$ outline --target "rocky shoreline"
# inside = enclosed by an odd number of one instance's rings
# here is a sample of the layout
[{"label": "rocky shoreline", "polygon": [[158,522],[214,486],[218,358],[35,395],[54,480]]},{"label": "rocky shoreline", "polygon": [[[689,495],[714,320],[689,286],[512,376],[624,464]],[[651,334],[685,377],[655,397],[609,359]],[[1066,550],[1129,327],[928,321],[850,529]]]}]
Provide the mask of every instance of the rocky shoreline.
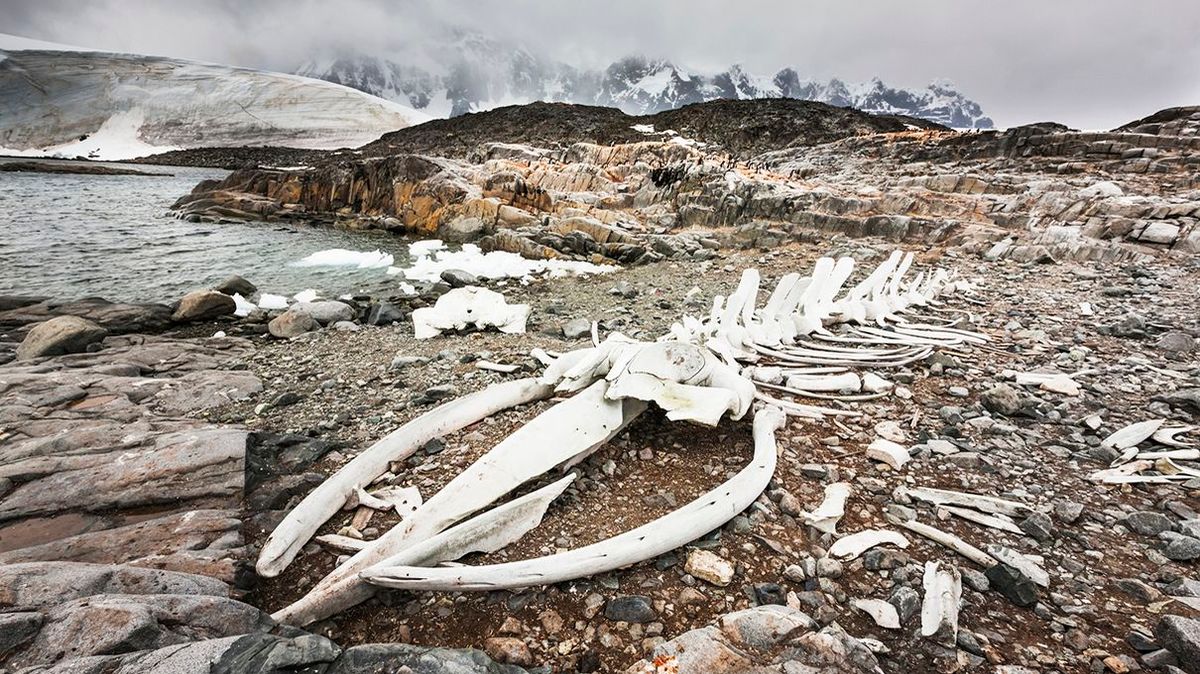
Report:
[{"label": "rocky shoreline", "polygon": [[[490,144],[461,157],[402,155],[328,162],[307,170],[245,169],[180,200],[181,216],[203,220],[296,218],[476,240],[485,249],[621,266],[607,275],[493,283],[456,270],[389,297],[304,298],[276,306],[238,276],[168,304],[119,304],[97,299],[0,298],[0,671],[63,672],[629,672],[995,671],[1000,672],[1200,672],[1200,481],[1107,483],[1093,478],[1123,454],[1104,440],[1114,431],[1152,418],[1193,429],[1200,417],[1200,270],[1196,165],[1200,110],[1163,112],[1110,134],[1083,134],[1045,126],[987,135],[905,130],[856,135],[739,160],[720,150],[656,136],[636,143],[548,148]],[[974,282],[976,294],[947,305],[990,342],[945,349],[885,373],[895,386],[874,400],[837,404],[863,416],[791,423],[778,434],[779,464],[765,493],[726,525],[675,551],[612,573],[526,590],[454,593],[383,591],[366,603],[300,630],[269,617],[304,594],[352,551],[329,541],[377,538],[400,518],[359,504],[332,517],[281,576],[260,579],[252,568],[260,547],[289,508],[363,449],[437,403],[542,370],[531,349],[562,353],[615,333],[654,340],[685,314],[702,315],[752,267],[770,284],[828,254],[876,265],[898,246]],[[749,421],[704,428],[651,412],[579,465],[580,476],[534,530],[502,550],[465,558],[471,564],[524,559],[591,544],[672,511],[738,471],[752,455]],[[553,404],[542,400],[438,438],[389,471],[395,482],[431,495],[503,437]],[[891,528],[916,518],[1016,563],[986,568],[922,537],[846,559],[831,553],[834,537],[804,523],[835,483],[850,485],[841,532]],[[523,335],[476,330],[417,340],[410,317],[455,287],[484,285],[532,309]],[[962,582],[956,635],[920,636],[925,562],[951,567]],[[928,487],[1020,502],[1020,513],[999,530],[911,494]],[[867,450],[882,437],[912,454],[899,470]],[[1019,373],[1056,373],[1053,381],[1017,379]],[[1194,429],[1177,439],[1195,445]]]}]

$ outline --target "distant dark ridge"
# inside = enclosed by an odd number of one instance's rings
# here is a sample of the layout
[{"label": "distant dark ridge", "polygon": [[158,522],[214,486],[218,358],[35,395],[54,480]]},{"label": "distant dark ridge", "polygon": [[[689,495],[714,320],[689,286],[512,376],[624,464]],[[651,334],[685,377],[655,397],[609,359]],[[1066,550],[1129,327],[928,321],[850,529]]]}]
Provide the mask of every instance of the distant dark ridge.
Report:
[{"label": "distant dark ridge", "polygon": [[933,122],[906,117],[873,115],[849,108],[840,108],[817,102],[789,99],[757,99],[753,100],[717,100],[693,104],[649,115],[631,116],[613,108],[561,103],[534,103],[517,106],[508,106],[448,119],[435,120],[387,134],[362,148],[365,155],[374,156],[401,153],[431,154],[464,158],[482,144],[494,142],[526,144],[542,147],[564,147],[577,142],[608,144],[635,142],[661,137],[634,130],[634,125],[652,125],[656,132],[672,130],[687,138],[712,145],[742,159],[769,151],[822,144],[855,135],[909,130],[913,128],[949,130]]}]

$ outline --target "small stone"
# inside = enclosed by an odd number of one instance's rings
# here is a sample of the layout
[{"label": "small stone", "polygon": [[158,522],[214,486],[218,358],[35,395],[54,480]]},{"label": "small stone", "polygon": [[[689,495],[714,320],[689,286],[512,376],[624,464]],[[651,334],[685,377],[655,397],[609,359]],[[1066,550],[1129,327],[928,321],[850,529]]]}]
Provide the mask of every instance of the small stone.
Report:
[{"label": "small stone", "polygon": [[479,281],[475,275],[463,270],[455,269],[446,269],[441,272],[440,278],[453,288],[457,288],[477,285]]},{"label": "small stone", "polygon": [[753,586],[753,592],[756,600],[759,605],[786,605],[787,601],[786,591],[779,585],[775,583],[760,583]]},{"label": "small stone", "polygon": [[964,568],[960,570],[962,582],[971,589],[980,593],[987,592],[990,588],[990,583],[984,573],[971,568]]},{"label": "small stone", "polygon": [[605,616],[608,620],[635,623],[648,623],[654,621],[657,616],[648,597],[637,595],[628,595],[615,598],[609,601],[605,607]]},{"label": "small stone", "polygon": [[1178,661],[1178,666],[1186,672],[1200,672],[1200,621],[1176,615],[1167,615],[1160,620],[1154,631],[1155,638],[1159,645],[1174,655]]},{"label": "small stone", "polygon": [[1007,384],[998,384],[981,394],[980,401],[984,408],[991,412],[1007,416],[1012,416],[1018,414],[1025,408],[1024,395],[1014,387]]},{"label": "small stone", "polygon": [[1127,528],[1139,534],[1147,536],[1157,536],[1163,532],[1172,530],[1172,520],[1161,513],[1150,511],[1138,511],[1127,516],[1123,522]]},{"label": "small stone", "polygon": [[1200,558],[1200,539],[1184,536],[1178,536],[1163,548],[1163,554],[1169,559],[1175,561],[1191,561]]},{"label": "small stone", "polygon": [[573,340],[582,338],[590,335],[591,329],[591,322],[585,318],[577,318],[568,322],[562,326],[562,331],[565,338]]},{"label": "small stone", "polygon": [[1161,335],[1154,347],[1173,356],[1190,354],[1195,350],[1196,344],[1195,338],[1185,332],[1177,331],[1170,331]]},{"label": "small stone", "polygon": [[921,597],[915,589],[905,586],[900,586],[894,590],[888,600],[896,609],[902,624],[907,623],[917,612],[921,605]]},{"label": "small stone", "polygon": [[686,573],[711,584],[723,587],[728,585],[732,581],[735,571],[733,566],[730,562],[707,550],[694,549],[689,554],[684,569]]},{"label": "small stone", "polygon": [[522,666],[528,666],[533,664],[532,654],[529,649],[521,639],[510,637],[492,637],[485,640],[484,645],[485,652],[494,660],[501,663]]},{"label": "small stone", "polygon": [[1084,506],[1080,503],[1062,500],[1064,501],[1059,501],[1054,504],[1054,515],[1061,521],[1068,524],[1072,524],[1077,521],[1082,514]]},{"label": "small stone", "polygon": [[831,557],[823,557],[816,560],[816,569],[818,577],[831,578],[835,579],[841,577],[843,570],[843,566],[841,562]]},{"label": "small stone", "polygon": [[305,333],[318,330],[321,325],[312,317],[305,313],[290,309],[268,322],[268,332],[275,337],[285,339],[293,338]]},{"label": "small stone", "polygon": [[216,291],[231,296],[235,294],[239,294],[244,298],[249,298],[258,290],[256,286],[244,278],[236,274],[228,277],[212,289]]},{"label": "small stone", "polygon": [[1051,544],[1054,540],[1056,533],[1052,521],[1049,516],[1044,513],[1036,512],[1030,515],[1019,523],[1018,527],[1028,535],[1044,545]]},{"label": "small stone", "polygon": [[1027,607],[1035,605],[1038,600],[1037,589],[1034,583],[1017,569],[1011,566],[1001,563],[987,569],[985,574],[990,584],[1013,603],[1020,607]]}]

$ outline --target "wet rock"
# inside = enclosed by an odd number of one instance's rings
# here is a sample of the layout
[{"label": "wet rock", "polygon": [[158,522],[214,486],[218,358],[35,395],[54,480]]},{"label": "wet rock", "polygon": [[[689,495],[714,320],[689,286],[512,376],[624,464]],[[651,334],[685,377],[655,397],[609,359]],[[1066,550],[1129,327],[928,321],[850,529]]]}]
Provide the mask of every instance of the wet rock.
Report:
[{"label": "wet rock", "polygon": [[317,320],[307,313],[292,308],[268,322],[268,330],[271,335],[278,338],[287,339],[293,338],[308,332],[318,330],[320,326]]},{"label": "wet rock", "polygon": [[370,304],[365,322],[369,325],[376,326],[384,326],[403,321],[405,317],[404,311],[390,302],[386,301],[381,301]]},{"label": "wet rock", "polygon": [[634,623],[647,623],[655,620],[657,616],[648,597],[637,595],[628,595],[612,599],[605,606],[605,617],[610,620]]},{"label": "wet rock", "polygon": [[1037,588],[1035,584],[1017,569],[1005,564],[998,564],[986,570],[985,574],[991,586],[1000,592],[1013,603],[1021,608],[1032,606],[1038,602]]},{"label": "wet rock", "polygon": [[446,269],[441,272],[440,276],[441,280],[447,283],[453,288],[478,285],[479,281],[478,277],[464,270],[454,269]]},{"label": "wet rock", "polygon": [[235,294],[239,294],[244,298],[249,298],[258,290],[255,285],[239,275],[231,275],[213,288],[213,290],[231,296]]},{"label": "wet rock", "polygon": [[690,552],[684,567],[685,572],[699,579],[714,585],[723,587],[728,585],[733,579],[735,571],[731,563],[715,554],[706,550],[695,549]]},{"label": "wet rock", "polygon": [[355,310],[346,303],[334,300],[319,300],[311,302],[299,302],[291,306],[288,311],[306,314],[322,325],[327,325],[341,321],[352,321],[356,315]]},{"label": "wet rock", "polygon": [[1150,511],[1138,511],[1127,516],[1123,522],[1130,530],[1145,536],[1156,536],[1163,532],[1173,530],[1172,520],[1161,513]]},{"label": "wet rock", "polygon": [[1176,615],[1167,615],[1162,618],[1154,629],[1154,636],[1159,645],[1174,655],[1180,668],[1187,672],[1200,672],[1200,621]]},{"label": "wet rock", "polygon": [[91,321],[73,316],[61,316],[35,325],[16,349],[16,359],[23,360],[72,353],[84,352],[91,344],[99,342],[108,334],[104,328]]},{"label": "wet rock", "polygon": [[201,290],[186,294],[180,301],[171,318],[177,322],[184,322],[210,319],[234,314],[237,305],[231,296],[214,290]]}]

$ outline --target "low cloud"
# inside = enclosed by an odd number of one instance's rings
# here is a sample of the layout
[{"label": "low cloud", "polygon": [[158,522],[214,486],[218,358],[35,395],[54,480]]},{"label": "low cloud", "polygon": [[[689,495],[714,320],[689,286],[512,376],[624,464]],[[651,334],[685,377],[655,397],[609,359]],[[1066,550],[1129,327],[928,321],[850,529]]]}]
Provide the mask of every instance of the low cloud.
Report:
[{"label": "low cloud", "polygon": [[194,0],[184,3],[162,0],[0,0],[0,32],[102,49],[174,56],[260,68],[292,70],[305,61],[348,50],[404,55],[425,41],[445,39],[449,28],[477,32],[580,66],[599,66],[632,52],[667,58],[693,68],[718,70],[736,62],[765,75],[790,65],[807,77],[863,80],[876,76],[893,85],[921,87],[936,78],[950,78],[1002,126],[1052,119],[1080,128],[1109,128],[1165,107],[1200,103],[1200,4],[1192,0],[1105,0],[1011,0],[1007,2],[957,0],[953,2],[872,0],[810,2],[747,0],[732,4],[724,0],[607,0],[591,3],[551,0],[466,1],[462,0],[267,0],[250,3],[231,0]]}]

